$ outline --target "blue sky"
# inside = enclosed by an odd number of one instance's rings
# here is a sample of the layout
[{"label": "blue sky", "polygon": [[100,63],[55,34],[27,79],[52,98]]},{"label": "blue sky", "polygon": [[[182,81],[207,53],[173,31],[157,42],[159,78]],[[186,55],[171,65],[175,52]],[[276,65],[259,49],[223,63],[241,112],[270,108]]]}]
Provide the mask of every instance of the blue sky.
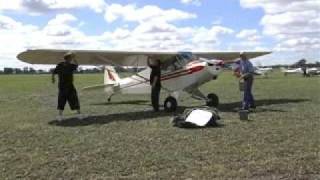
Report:
[{"label": "blue sky", "polygon": [[244,50],[259,51],[273,51],[273,54],[254,60],[258,64],[266,65],[277,64],[289,64],[306,57],[310,62],[320,61],[320,55],[319,51],[320,45],[320,0],[228,0],[224,1],[218,0],[137,0],[67,0],[14,0],[8,1],[0,0],[0,36],[1,42],[5,42],[0,45],[0,68],[7,67],[18,67],[31,66],[20,62],[15,58],[18,53],[29,48],[79,49],[122,50],[197,51],[240,51]]}]

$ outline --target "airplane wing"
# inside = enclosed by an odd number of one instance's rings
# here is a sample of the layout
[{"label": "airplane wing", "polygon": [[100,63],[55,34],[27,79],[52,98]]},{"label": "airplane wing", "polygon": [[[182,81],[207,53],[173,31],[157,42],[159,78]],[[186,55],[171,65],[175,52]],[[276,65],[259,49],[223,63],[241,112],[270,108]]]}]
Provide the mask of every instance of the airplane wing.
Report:
[{"label": "airplane wing", "polygon": [[[199,57],[201,57],[209,59],[214,59],[223,60],[228,62],[229,61],[233,61],[240,58],[239,57],[240,52],[194,52],[193,54]],[[271,53],[272,52],[264,51],[257,52],[259,51],[255,52],[245,52],[247,58],[252,59],[257,57],[266,55]]]},{"label": "airplane wing", "polygon": [[[79,64],[84,65],[103,65],[126,66],[146,66],[148,57],[152,57],[154,59],[159,59],[163,62],[167,61],[171,58],[181,53],[182,52],[158,52],[118,51],[111,51],[81,50],[66,50],[44,49],[37,49],[35,50],[28,50],[18,54],[17,58],[22,61],[32,64],[57,64],[63,60],[63,55],[68,52],[71,51],[74,53],[77,60]],[[218,59],[226,61],[234,60],[238,58],[240,52],[192,52],[194,55],[205,58],[212,59]],[[247,58],[253,58],[271,53],[269,52],[246,52]]]}]

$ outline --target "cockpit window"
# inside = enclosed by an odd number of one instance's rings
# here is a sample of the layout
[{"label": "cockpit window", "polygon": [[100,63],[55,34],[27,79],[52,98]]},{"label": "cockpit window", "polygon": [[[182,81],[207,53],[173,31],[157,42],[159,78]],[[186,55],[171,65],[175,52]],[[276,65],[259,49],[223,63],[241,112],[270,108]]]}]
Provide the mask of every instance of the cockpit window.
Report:
[{"label": "cockpit window", "polygon": [[192,53],[190,52],[182,52],[180,53],[176,56],[178,60],[179,59],[180,59],[184,61],[190,62],[194,58]]},{"label": "cockpit window", "polygon": [[192,53],[190,52],[182,52],[176,55],[177,56],[172,57],[172,59],[168,61],[168,65],[167,63],[163,68],[165,70],[173,71],[175,70],[182,69],[186,64],[195,59]]}]

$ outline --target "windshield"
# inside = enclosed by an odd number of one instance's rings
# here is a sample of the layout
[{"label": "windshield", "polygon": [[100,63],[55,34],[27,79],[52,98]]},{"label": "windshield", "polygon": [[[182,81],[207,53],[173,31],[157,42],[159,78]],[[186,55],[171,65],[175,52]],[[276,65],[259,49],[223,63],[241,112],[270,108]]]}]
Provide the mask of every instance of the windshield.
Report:
[{"label": "windshield", "polygon": [[166,64],[163,65],[163,70],[165,70],[172,71],[181,69],[187,64],[191,61],[195,59],[192,53],[190,52],[180,52],[176,55],[171,57],[170,60],[168,60]]},{"label": "windshield", "polygon": [[193,60],[194,58],[192,53],[190,52],[180,52],[176,57],[177,59],[185,62],[186,63],[187,63]]}]

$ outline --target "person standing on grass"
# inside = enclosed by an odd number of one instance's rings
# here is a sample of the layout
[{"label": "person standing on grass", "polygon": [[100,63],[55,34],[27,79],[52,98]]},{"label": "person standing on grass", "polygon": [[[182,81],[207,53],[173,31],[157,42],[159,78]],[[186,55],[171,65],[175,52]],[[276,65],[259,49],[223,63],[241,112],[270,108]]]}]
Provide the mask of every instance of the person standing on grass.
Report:
[{"label": "person standing on grass", "polygon": [[249,110],[249,108],[255,108],[255,103],[254,98],[252,94],[252,88],[254,77],[254,68],[252,64],[248,59],[245,53],[241,51],[240,56],[240,80],[243,80],[244,82],[244,92],[242,105],[242,109],[245,110]]},{"label": "person standing on grass", "polygon": [[152,89],[151,91],[151,95],[152,105],[155,112],[158,112],[159,110],[159,98],[161,87],[161,65],[160,60],[157,60],[153,61],[153,63],[150,62],[150,59],[148,59],[148,65],[151,69],[150,78],[150,84]]},{"label": "person standing on grass", "polygon": [[78,97],[77,92],[73,84],[73,73],[77,70],[78,66],[78,64],[75,58],[75,55],[71,52],[67,52],[64,56],[64,62],[59,63],[53,71],[52,74],[52,82],[54,85],[55,81],[55,75],[57,74],[59,79],[58,86],[58,104],[57,108],[59,112],[57,119],[59,121],[63,120],[63,113],[66,102],[68,102],[71,109],[72,110],[76,110],[78,115],[78,119],[82,119]]}]

